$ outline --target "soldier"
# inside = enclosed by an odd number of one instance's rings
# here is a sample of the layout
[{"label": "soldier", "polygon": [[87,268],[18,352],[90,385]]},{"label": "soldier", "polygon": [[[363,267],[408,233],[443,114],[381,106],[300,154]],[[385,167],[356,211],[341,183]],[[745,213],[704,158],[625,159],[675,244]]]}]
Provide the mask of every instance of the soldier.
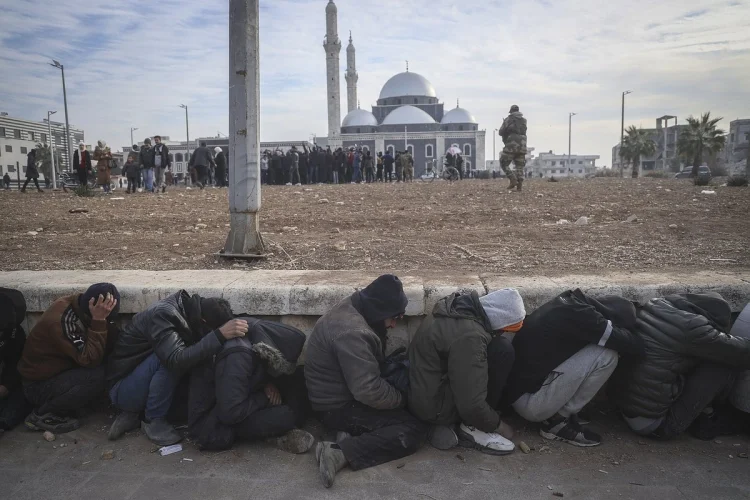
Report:
[{"label": "soldier", "polygon": [[[500,161],[501,167],[510,181],[508,189],[513,189],[515,186],[520,193],[524,178],[524,169],[526,162],[525,156],[527,151],[527,139],[526,135],[527,127],[527,122],[517,105],[513,105],[510,109],[510,114],[504,121],[498,133],[503,139],[505,145],[500,157]],[[515,165],[515,173],[508,167],[512,161]]]}]

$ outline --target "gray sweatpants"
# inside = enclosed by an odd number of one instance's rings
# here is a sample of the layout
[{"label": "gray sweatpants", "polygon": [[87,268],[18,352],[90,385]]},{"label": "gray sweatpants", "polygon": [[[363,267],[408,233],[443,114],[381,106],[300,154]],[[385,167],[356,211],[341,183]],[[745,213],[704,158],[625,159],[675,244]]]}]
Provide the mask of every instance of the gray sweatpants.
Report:
[{"label": "gray sweatpants", "polygon": [[512,405],[516,412],[525,419],[532,422],[540,422],[548,419],[558,413],[566,418],[579,412],[593,398],[615,370],[618,360],[618,355],[616,351],[595,345],[588,345],[554,369],[547,377],[543,385],[537,392],[524,394]]},{"label": "gray sweatpants", "polygon": [[154,170],[155,174],[155,181],[154,185],[155,189],[160,188],[166,186],[165,181],[165,168],[156,167]]}]

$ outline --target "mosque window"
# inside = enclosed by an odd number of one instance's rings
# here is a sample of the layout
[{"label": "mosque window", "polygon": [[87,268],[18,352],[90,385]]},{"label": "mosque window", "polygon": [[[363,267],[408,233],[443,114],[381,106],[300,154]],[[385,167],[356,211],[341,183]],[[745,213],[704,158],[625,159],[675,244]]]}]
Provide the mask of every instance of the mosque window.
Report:
[{"label": "mosque window", "polygon": [[427,144],[425,148],[425,156],[428,157],[433,157],[433,147],[431,144]]},{"label": "mosque window", "polygon": [[471,156],[471,145],[469,144],[465,144],[463,149],[464,153],[464,156]]},{"label": "mosque window", "polygon": [[392,155],[393,156],[395,152],[395,147],[392,145],[388,145],[386,149],[388,153]]},{"label": "mosque window", "polygon": [[461,131],[463,130],[463,125],[459,125],[458,130]]},{"label": "mosque window", "polygon": [[408,145],[407,148],[408,152],[413,156],[414,156],[414,149],[413,145]]},{"label": "mosque window", "polygon": [[416,98],[414,98],[414,104],[418,104],[418,99]]},{"label": "mosque window", "polygon": [[356,130],[356,133],[360,133],[361,131],[360,127],[359,129],[358,127]]},{"label": "mosque window", "polygon": [[182,153],[177,153],[176,156],[176,160],[177,162],[181,162],[183,161],[183,157]]}]

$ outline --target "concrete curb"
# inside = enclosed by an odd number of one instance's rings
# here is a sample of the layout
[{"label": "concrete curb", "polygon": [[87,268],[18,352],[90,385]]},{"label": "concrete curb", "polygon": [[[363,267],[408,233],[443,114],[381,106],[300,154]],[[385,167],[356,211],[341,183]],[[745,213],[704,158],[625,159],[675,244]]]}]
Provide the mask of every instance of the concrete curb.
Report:
[{"label": "concrete curb", "polygon": [[[262,316],[321,316],[342,299],[371,282],[380,273],[351,271],[229,271],[197,270],[154,272],[123,270],[119,271],[17,271],[0,273],[0,286],[19,289],[26,296],[29,314],[41,313],[56,299],[64,295],[81,292],[92,283],[107,281],[116,284],[122,295],[121,313],[128,314],[140,312],[151,304],[181,289],[207,296],[220,296],[228,299],[234,310]],[[519,288],[529,312],[566,289],[579,288],[595,296],[615,294],[643,303],[654,297],[675,293],[719,292],[737,313],[750,301],[750,271],[726,272],[700,272],[692,273],[611,273],[594,276],[574,275],[558,277],[488,275],[400,276],[409,300],[406,316],[422,316],[431,310],[439,299],[457,290],[475,290],[481,295],[489,291],[507,287]]]}]

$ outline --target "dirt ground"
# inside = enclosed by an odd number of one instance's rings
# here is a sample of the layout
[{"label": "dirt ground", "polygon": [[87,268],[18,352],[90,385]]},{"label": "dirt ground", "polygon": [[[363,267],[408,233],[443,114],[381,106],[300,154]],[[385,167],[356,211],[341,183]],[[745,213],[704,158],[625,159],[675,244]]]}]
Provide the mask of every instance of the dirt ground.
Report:
[{"label": "dirt ground", "polygon": [[[119,189],[114,195],[83,198],[64,192],[27,193],[0,191],[0,252],[3,270],[94,269],[134,269],[145,270],[245,268],[252,269],[350,269],[404,272],[489,273],[558,275],[568,273],[588,274],[606,270],[630,271],[750,268],[750,188],[696,187],[689,180],[600,178],[556,182],[535,180],[524,183],[524,193],[506,192],[506,181],[467,180],[451,185],[443,182],[403,184],[284,186],[264,187],[261,227],[268,254],[266,259],[246,262],[220,259],[215,254],[223,247],[228,230],[228,206],[226,190],[173,188],[165,195],[140,194],[128,195]],[[588,225],[575,224],[580,217],[588,217]],[[88,213],[69,213],[74,209],[85,209]],[[704,189],[714,190],[716,194],[701,194]],[[638,220],[624,223],[632,215]]]}]

